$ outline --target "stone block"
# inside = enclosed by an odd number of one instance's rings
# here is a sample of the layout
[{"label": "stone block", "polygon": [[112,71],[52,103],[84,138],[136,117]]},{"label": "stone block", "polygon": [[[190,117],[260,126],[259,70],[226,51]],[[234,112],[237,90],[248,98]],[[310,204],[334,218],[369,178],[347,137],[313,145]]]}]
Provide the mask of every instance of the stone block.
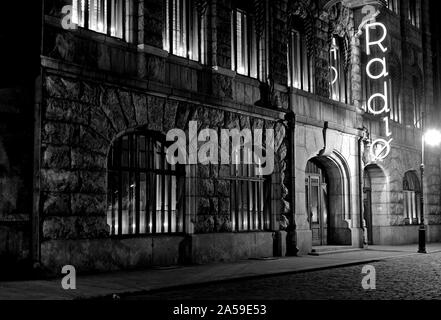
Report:
[{"label": "stone block", "polygon": [[73,215],[81,216],[104,215],[106,212],[106,194],[94,194],[80,193],[76,193],[71,195],[71,209]]},{"label": "stone block", "polygon": [[43,214],[46,216],[50,216],[57,215],[62,216],[71,214],[70,205],[70,194],[66,193],[46,193],[42,195],[41,200],[43,204]]},{"label": "stone block", "polygon": [[147,96],[142,94],[134,93],[132,93],[133,105],[134,103],[136,119],[138,125],[145,125],[148,123],[147,108]]},{"label": "stone block", "polygon": [[57,169],[41,169],[41,188],[43,191],[60,192],[74,192],[78,190],[79,186],[79,181],[77,173],[72,171]]},{"label": "stone block", "polygon": [[48,145],[47,147],[43,148],[42,163],[42,168],[63,169],[69,169],[71,164],[70,155],[70,147],[66,146],[61,147],[57,146]]},{"label": "stone block", "polygon": [[109,235],[109,227],[104,216],[96,216],[86,217],[71,216],[67,217],[48,217],[44,219],[42,226],[42,235],[45,240],[68,239],[94,238],[105,237]]},{"label": "stone block", "polygon": [[163,98],[156,97],[152,96],[147,96],[148,116],[149,121],[148,125],[148,129],[151,130],[155,131],[162,132],[163,126],[163,119],[165,99]]}]

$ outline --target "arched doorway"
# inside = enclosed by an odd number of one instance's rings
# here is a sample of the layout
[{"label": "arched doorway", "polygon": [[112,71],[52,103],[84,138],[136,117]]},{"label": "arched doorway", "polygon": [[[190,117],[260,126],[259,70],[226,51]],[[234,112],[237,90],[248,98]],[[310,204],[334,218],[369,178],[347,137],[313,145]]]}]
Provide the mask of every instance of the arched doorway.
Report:
[{"label": "arched doorway", "polygon": [[325,172],[317,161],[311,160],[307,164],[305,179],[306,209],[307,207],[308,218],[312,232],[312,238],[313,246],[328,245],[328,201],[327,180],[327,176]]},{"label": "arched doorway", "polygon": [[350,199],[348,178],[348,174],[344,169],[344,165],[340,163],[338,158],[322,157],[317,157],[308,161],[305,172],[305,198],[307,217],[312,233],[312,246],[318,246],[335,245],[350,246],[352,242],[351,230],[349,226],[350,218]]},{"label": "arched doorway", "polygon": [[420,182],[417,173],[414,171],[409,171],[405,173],[403,181],[403,200],[404,204],[405,224],[408,225],[417,225],[420,223],[421,217],[420,218],[421,208],[420,204],[421,202],[421,195]]},{"label": "arched doorway", "polygon": [[388,186],[384,172],[378,165],[369,165],[364,169],[363,190],[363,215],[364,219],[365,241],[367,244],[371,245],[375,244],[375,238],[379,239],[375,235],[375,228],[381,225],[382,217],[387,216],[387,205],[388,201],[387,199],[388,195],[387,188]]}]

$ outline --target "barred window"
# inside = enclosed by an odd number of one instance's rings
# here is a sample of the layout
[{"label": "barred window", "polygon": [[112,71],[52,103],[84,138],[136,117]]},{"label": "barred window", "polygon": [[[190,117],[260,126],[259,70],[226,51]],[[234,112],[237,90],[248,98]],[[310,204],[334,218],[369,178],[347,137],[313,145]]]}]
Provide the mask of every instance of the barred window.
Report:
[{"label": "barred window", "polygon": [[288,86],[303,90],[309,92],[313,92],[313,62],[308,53],[307,43],[305,35],[301,28],[291,29],[288,45]]},{"label": "barred window", "polygon": [[133,1],[129,0],[72,0],[72,22],[81,27],[111,36],[123,39],[129,42],[133,41],[133,35],[131,31],[133,24]]},{"label": "barred window", "polygon": [[406,220],[408,220],[409,224],[419,224],[420,214],[420,184],[417,175],[414,171],[409,171],[411,172],[406,172],[403,182],[404,206],[404,211]]},{"label": "barred window", "polygon": [[261,46],[257,38],[255,26],[253,17],[247,11],[239,9],[234,9],[232,12],[231,26],[232,36],[232,70],[233,70],[240,74],[254,78],[261,78],[263,77],[259,72],[259,63],[261,60],[259,57],[259,49]]},{"label": "barred window", "polygon": [[163,36],[163,48],[170,53],[175,55],[204,63],[206,63],[206,15],[203,8],[197,6],[195,0],[165,0],[164,11],[165,9],[165,26]]},{"label": "barred window", "polygon": [[237,159],[236,163],[241,162],[241,164],[233,164],[230,168],[231,172],[230,183],[230,198],[232,231],[261,231],[270,229],[270,216],[268,208],[265,205],[271,201],[267,198],[268,188],[265,177],[256,174],[256,166],[259,164],[247,164],[243,161],[246,154],[242,149],[242,156],[241,160]]},{"label": "barred window", "polygon": [[333,100],[349,104],[350,102],[350,74],[348,66],[346,65],[345,52],[343,46],[343,39],[333,35],[331,42],[330,55],[329,62],[330,60],[330,98]]},{"label": "barred window", "polygon": [[143,234],[176,233],[184,232],[184,173],[182,167],[170,165],[166,160],[166,149],[164,143],[165,139],[152,133],[140,133],[136,132],[123,136],[114,142],[108,157],[108,202],[107,221],[113,235],[132,235]]}]

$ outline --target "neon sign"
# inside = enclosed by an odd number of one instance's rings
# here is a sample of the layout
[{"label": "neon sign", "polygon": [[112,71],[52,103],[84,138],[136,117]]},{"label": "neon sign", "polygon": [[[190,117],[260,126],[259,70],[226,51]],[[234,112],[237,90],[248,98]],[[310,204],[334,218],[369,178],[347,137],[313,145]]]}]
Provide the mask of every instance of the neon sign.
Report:
[{"label": "neon sign", "polygon": [[[388,93],[388,85],[386,79],[389,74],[387,70],[387,64],[386,57],[371,57],[372,53],[374,47],[378,47],[383,54],[387,52],[388,48],[383,45],[388,33],[386,26],[382,23],[376,22],[375,18],[380,14],[373,6],[368,5],[368,6],[363,7],[362,12],[366,15],[361,24],[357,36],[361,35],[364,27],[366,33],[365,37],[366,43],[366,53],[369,59],[370,58],[366,66],[366,75],[372,80],[379,81],[383,80],[383,92],[375,92],[368,99],[366,108],[368,112],[376,116],[387,114],[383,117],[383,121],[385,124],[385,137],[389,140],[383,139],[378,139],[372,142],[370,152],[373,161],[382,161],[391,153],[391,144],[393,140],[389,125],[390,119],[388,115],[390,113]],[[372,40],[372,30],[381,35],[377,40]],[[374,101],[381,101],[382,108],[376,108],[372,105]],[[379,72],[377,71],[376,73],[372,71],[374,65],[380,65]]]}]

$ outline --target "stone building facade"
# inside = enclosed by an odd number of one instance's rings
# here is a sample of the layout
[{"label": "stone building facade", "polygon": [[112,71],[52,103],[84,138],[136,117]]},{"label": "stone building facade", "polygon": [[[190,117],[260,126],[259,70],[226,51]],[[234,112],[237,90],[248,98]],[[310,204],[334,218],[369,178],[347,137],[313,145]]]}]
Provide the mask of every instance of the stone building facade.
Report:
[{"label": "stone building facade", "polygon": [[[419,116],[425,110],[429,124],[437,125],[439,115],[439,76],[436,70],[437,31],[430,19],[432,2],[425,0],[368,1],[282,0],[273,1],[173,0],[137,0],[115,1],[122,6],[111,6],[109,1],[89,1],[90,6],[81,6],[84,1],[46,0],[34,9],[42,12],[43,21],[37,21],[31,50],[37,59],[29,59],[18,84],[11,73],[1,79],[0,118],[0,240],[0,255],[13,265],[22,260],[37,262],[45,269],[55,272],[68,263],[83,271],[111,270],[144,266],[221,261],[310,253],[313,246],[337,245],[359,247],[365,244],[403,244],[416,242],[419,222],[418,200],[420,195],[421,126]],[[274,173],[263,177],[253,174],[252,166],[241,164],[187,164],[175,167],[164,162],[163,150],[169,130],[180,129],[189,134],[191,121],[196,121],[199,129],[274,130]],[[366,6],[380,13],[375,19],[387,26],[388,87],[391,91],[389,121],[367,112],[367,96],[378,88],[367,80],[365,34],[356,34],[367,13]],[[426,152],[426,217],[429,241],[439,241],[441,229],[440,171],[439,150],[429,148]],[[391,154],[380,162],[370,150],[373,142],[390,137],[385,132],[392,131]],[[0,35],[11,48],[19,29],[12,36]],[[23,48],[15,46],[7,60]]]}]

